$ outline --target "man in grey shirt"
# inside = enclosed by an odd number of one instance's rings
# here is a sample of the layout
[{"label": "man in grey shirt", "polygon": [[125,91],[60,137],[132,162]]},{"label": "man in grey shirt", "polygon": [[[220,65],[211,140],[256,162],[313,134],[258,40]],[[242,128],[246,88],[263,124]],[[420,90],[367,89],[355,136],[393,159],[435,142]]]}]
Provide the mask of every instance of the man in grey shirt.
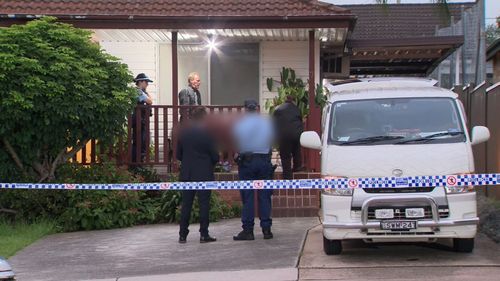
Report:
[{"label": "man in grey shirt", "polygon": [[[201,105],[201,95],[199,91],[199,87],[201,83],[201,81],[198,73],[193,72],[188,75],[188,87],[184,88],[179,93],[179,105],[184,106],[194,106]],[[190,119],[191,112],[193,108],[180,108],[180,122],[183,122],[185,120]]]},{"label": "man in grey shirt", "polygon": [[179,92],[179,105],[201,105],[201,95],[199,91],[199,87],[201,83],[201,81],[198,73],[194,72],[193,72],[188,75],[188,87],[187,87]]}]

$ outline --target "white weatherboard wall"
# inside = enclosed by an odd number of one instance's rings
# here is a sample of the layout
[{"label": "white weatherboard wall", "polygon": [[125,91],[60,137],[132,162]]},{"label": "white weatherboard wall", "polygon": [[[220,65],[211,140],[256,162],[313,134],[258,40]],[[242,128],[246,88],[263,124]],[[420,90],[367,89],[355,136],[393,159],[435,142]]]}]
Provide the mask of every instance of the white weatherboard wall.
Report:
[{"label": "white weatherboard wall", "polygon": [[[134,77],[139,73],[144,73],[150,77],[154,82],[149,84],[147,90],[150,95],[152,95],[154,105],[165,104],[172,101],[167,95],[160,96],[159,91],[161,85],[165,90],[171,87],[170,80],[166,80],[165,75],[160,73],[160,63],[158,58],[160,49],[158,43],[154,42],[135,42],[125,41],[119,42],[113,41],[99,41],[100,45],[110,54],[120,58],[123,63],[127,64]],[[163,130],[163,112],[159,112],[158,117],[159,122],[158,125],[159,149],[160,161],[163,160],[163,152],[164,146],[163,144],[166,140]],[[150,139],[152,145],[155,139],[154,130],[150,130]],[[150,128],[153,128],[154,124],[154,118],[150,118]],[[163,49],[169,50],[170,46],[166,45]],[[133,85],[135,85],[133,81],[129,81]],[[164,77],[160,80],[160,75]],[[169,119],[171,123],[171,117]]]},{"label": "white weatherboard wall", "polygon": [[[108,53],[121,59],[123,63],[127,64],[134,77],[139,73],[144,73],[150,77],[154,82],[148,86],[147,91],[152,95],[154,104],[158,104],[158,81],[157,77],[158,63],[158,44],[155,42],[118,42],[100,41],[99,43]],[[133,84],[133,80],[129,82]]]},{"label": "white weatherboard wall", "polygon": [[[277,95],[277,91],[269,92],[266,81],[268,77],[272,77],[275,81],[280,81],[280,72],[283,67],[289,67],[295,70],[297,77],[301,78],[306,83],[308,79],[309,69],[309,41],[282,41],[280,42],[261,42],[261,88],[260,103],[264,111],[267,112],[263,107],[267,99],[271,99]],[[319,42],[317,42],[315,48],[316,61],[315,78],[315,83],[319,83]]]}]

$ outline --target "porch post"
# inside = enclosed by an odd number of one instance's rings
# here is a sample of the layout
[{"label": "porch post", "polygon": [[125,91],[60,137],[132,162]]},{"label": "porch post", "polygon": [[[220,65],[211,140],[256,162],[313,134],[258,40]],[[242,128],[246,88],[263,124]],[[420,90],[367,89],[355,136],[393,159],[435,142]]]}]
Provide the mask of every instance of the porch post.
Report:
[{"label": "porch post", "polygon": [[[174,108],[174,117],[178,117],[178,112],[176,107],[178,106],[178,100],[177,96],[178,86],[178,62],[177,45],[178,41],[177,39],[178,33],[177,31],[173,31],[171,32],[172,38],[171,42],[172,52],[172,100]],[[174,118],[172,122],[177,123],[178,119],[178,118]]]},{"label": "porch post", "polygon": [[[315,100],[315,69],[316,71],[315,62],[315,31],[310,29],[309,34],[309,90],[309,115],[306,122],[307,130],[311,130],[315,131],[320,135],[320,131],[321,115],[320,108],[316,105]],[[320,159],[318,151],[314,150],[308,150],[307,161],[306,165],[309,170],[317,172],[320,170]]]},{"label": "porch post", "polygon": [[[178,105],[178,99],[177,95],[178,89],[178,53],[177,49],[178,39],[178,31],[172,31],[171,33],[172,37],[171,41],[172,57],[172,103],[173,107],[172,118],[173,125],[172,132],[172,150],[174,154],[171,165],[171,166],[175,172],[177,170],[175,158],[175,154],[177,142],[177,132],[179,116]],[[166,126],[166,124],[163,125]]]}]

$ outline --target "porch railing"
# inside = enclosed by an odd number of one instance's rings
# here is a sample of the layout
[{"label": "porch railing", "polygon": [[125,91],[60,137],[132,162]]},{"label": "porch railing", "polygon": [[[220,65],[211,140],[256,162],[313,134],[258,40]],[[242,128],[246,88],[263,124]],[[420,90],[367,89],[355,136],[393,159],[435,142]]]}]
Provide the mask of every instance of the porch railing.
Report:
[{"label": "porch railing", "polygon": [[[181,120],[194,106],[153,105],[147,106],[140,105],[135,108],[135,118],[129,115],[125,136],[117,140],[114,145],[105,147],[97,141],[92,140],[80,151],[73,157],[73,161],[87,165],[98,162],[103,154],[115,160],[118,165],[153,167],[161,174],[165,174],[178,171],[178,162],[175,158],[175,153],[177,146],[177,138]],[[243,112],[243,106],[239,105],[213,106],[205,106],[208,110],[208,118],[210,128],[216,137],[220,148],[220,154],[221,164],[228,164],[224,167],[220,167],[223,171],[230,167],[236,167],[233,157],[235,150],[230,141],[231,128],[237,116]],[[273,163],[280,164],[278,151],[273,152]],[[306,165],[306,170],[311,170],[307,166],[307,151],[303,150],[302,160]],[[143,145],[147,149],[145,154],[140,153]],[[142,140],[142,130],[146,130],[146,137]],[[134,152],[133,146],[137,147]]]},{"label": "porch railing", "polygon": [[[111,147],[103,147],[96,140],[92,140],[73,157],[73,161],[85,164],[91,164],[99,161],[99,155],[103,153],[115,159],[119,165],[138,166],[147,166],[154,167],[161,172],[175,172],[179,169],[175,156],[180,120],[186,117],[194,106],[183,106],[161,105],[146,106],[138,105],[135,110],[134,115],[128,117],[127,133],[125,139],[121,138]],[[208,110],[209,125],[211,130],[216,130],[216,136],[221,144],[221,162],[225,162],[234,167],[233,154],[234,150],[223,134],[229,134],[231,121],[237,114],[241,114],[244,106],[236,105],[227,106],[205,106]],[[140,152],[143,145],[146,149],[146,153]],[[146,131],[145,138],[141,138],[144,130]]]}]

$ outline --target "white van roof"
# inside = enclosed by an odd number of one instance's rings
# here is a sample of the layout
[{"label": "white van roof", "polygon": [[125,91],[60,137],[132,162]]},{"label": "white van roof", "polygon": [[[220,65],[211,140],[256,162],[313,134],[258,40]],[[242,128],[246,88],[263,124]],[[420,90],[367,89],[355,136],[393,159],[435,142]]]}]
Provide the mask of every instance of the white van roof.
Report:
[{"label": "white van roof", "polygon": [[457,94],[449,90],[435,86],[438,81],[427,78],[412,78],[390,77],[385,77],[381,78],[374,78],[358,79],[351,82],[337,85],[333,84],[326,84],[325,86],[329,92],[329,100],[339,100],[362,99],[400,97],[444,97],[457,98]]}]

